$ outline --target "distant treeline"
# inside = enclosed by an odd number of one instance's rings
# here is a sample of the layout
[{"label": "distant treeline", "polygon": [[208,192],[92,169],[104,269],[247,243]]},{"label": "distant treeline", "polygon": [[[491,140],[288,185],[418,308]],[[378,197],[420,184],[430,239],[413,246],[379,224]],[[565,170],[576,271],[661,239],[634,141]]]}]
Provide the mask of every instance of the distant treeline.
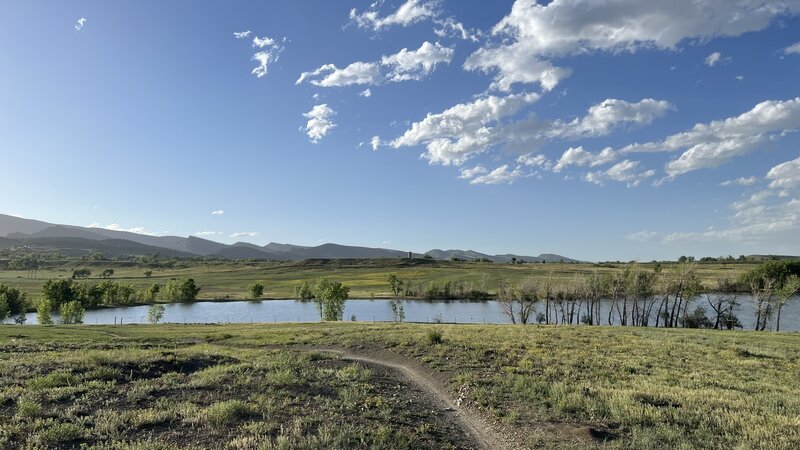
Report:
[{"label": "distant treeline", "polygon": [[[704,289],[696,271],[696,263],[687,261],[662,270],[658,265],[651,271],[638,264],[627,265],[623,270],[602,274],[596,271],[588,275],[577,274],[567,283],[556,283],[553,277],[530,278],[515,285],[504,284],[497,293],[504,312],[513,323],[528,323],[534,321],[547,324],[569,324],[641,326],[730,329],[743,327],[736,314],[742,306],[742,292],[749,293],[756,320],[755,330],[764,330],[774,320],[776,332],[780,330],[781,313],[786,304],[800,291],[800,261],[769,261],[743,274],[737,279],[720,279],[705,298],[713,316],[708,316],[705,309],[694,303]],[[608,311],[601,314],[601,304],[605,301],[611,302]],[[532,317],[537,304],[544,304],[544,311]]]}]

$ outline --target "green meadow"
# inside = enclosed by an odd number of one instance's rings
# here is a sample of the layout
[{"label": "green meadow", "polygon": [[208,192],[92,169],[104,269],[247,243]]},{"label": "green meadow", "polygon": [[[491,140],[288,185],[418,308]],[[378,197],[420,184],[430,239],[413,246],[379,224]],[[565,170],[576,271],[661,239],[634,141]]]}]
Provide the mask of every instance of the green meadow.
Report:
[{"label": "green meadow", "polygon": [[327,350],[363,352],[409,365],[442,388],[458,407],[481,419],[486,431],[512,448],[727,448],[800,449],[800,334],[622,327],[419,325],[405,324],[323,323],[263,325],[0,326],[0,448],[227,448],[479,448],[444,411],[428,403],[428,395],[394,369],[358,361]]},{"label": "green meadow", "polygon": [[[27,292],[30,298],[37,298],[46,279],[70,278],[73,270],[86,267],[92,271],[91,281],[100,281],[99,276],[104,269],[110,268],[114,270],[113,280],[128,283],[142,290],[155,283],[163,283],[172,278],[193,278],[201,288],[198,299],[243,299],[247,297],[247,287],[257,280],[265,283],[265,298],[292,298],[295,287],[306,281],[313,284],[316,279],[325,277],[339,281],[351,287],[350,298],[390,297],[391,293],[387,281],[389,275],[396,274],[406,285],[426,289],[430,284],[442,285],[447,282],[460,283],[468,290],[473,288],[496,293],[502,284],[516,284],[529,277],[551,277],[557,282],[567,283],[577,275],[586,275],[596,271],[602,273],[615,272],[625,268],[627,263],[595,264],[530,263],[518,264],[386,259],[382,260],[316,260],[297,262],[212,262],[180,261],[180,266],[173,268],[149,268],[131,263],[110,261],[71,261],[30,274],[26,271],[0,270],[0,283],[6,283]],[[735,279],[739,275],[757,266],[757,263],[699,263],[695,268],[703,284],[711,288],[721,278]],[[645,271],[656,268],[655,263],[640,264]],[[671,264],[662,262],[661,266],[665,271]],[[147,270],[153,271],[149,278],[144,275]]]}]

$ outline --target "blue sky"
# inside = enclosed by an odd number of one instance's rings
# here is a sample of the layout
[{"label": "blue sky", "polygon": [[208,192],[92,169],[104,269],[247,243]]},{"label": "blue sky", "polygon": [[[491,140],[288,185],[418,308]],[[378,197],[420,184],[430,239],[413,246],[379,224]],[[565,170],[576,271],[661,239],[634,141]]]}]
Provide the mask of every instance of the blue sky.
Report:
[{"label": "blue sky", "polygon": [[223,242],[286,242],[309,245],[329,242],[424,251],[434,248],[467,248],[490,253],[557,253],[588,260],[620,260],[800,252],[800,103],[800,0],[777,2],[574,0],[537,4],[534,0],[337,2],[321,1],[203,2],[8,1],[0,4],[4,25],[0,30],[0,212],[60,223],[101,226],[155,234],[196,235]]}]

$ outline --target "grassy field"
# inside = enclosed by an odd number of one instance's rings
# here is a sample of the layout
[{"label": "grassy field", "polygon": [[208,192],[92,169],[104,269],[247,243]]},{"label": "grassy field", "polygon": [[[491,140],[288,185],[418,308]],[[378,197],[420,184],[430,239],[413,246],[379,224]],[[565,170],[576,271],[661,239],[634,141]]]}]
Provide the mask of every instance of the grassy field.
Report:
[{"label": "grassy field", "polygon": [[741,448],[800,449],[800,334],[789,334],[595,327],[493,326],[326,323],[314,324],[198,326],[0,326],[0,448],[73,447],[116,448],[468,448],[474,445],[426,401],[426,397],[388,370],[342,359],[319,348],[351,349],[408,358],[442,381],[455,402],[484,417],[492,431],[523,448]]},{"label": "grassy field", "polygon": [[[588,264],[532,264],[468,263],[443,261],[429,262],[425,261],[411,262],[403,260],[337,260],[325,262],[273,263],[220,262],[205,264],[195,264],[188,268],[154,270],[151,279],[144,276],[145,267],[129,267],[111,262],[96,262],[89,265],[77,262],[50,269],[38,271],[35,278],[27,278],[27,271],[0,271],[0,283],[11,284],[24,290],[34,298],[38,296],[43,282],[49,278],[70,277],[74,268],[89,267],[97,276],[105,268],[113,268],[115,273],[112,279],[130,283],[143,289],[154,283],[164,283],[171,278],[194,278],[202,288],[199,298],[204,299],[224,298],[243,299],[247,294],[247,286],[257,280],[266,283],[266,298],[292,298],[294,287],[305,281],[313,282],[320,277],[327,277],[342,282],[351,287],[351,298],[366,298],[390,295],[387,278],[390,274],[395,274],[404,281],[426,288],[432,283],[440,285],[448,281],[464,283],[468,287],[496,292],[501,283],[516,283],[526,278],[551,276],[557,280],[567,281],[577,274],[585,274],[597,270],[601,272],[620,270],[625,264],[602,265]],[[712,287],[718,279],[726,277],[733,278],[756,266],[756,264],[704,264],[697,264],[698,274],[707,286]],[[646,269],[652,269],[655,264],[642,264]]]}]

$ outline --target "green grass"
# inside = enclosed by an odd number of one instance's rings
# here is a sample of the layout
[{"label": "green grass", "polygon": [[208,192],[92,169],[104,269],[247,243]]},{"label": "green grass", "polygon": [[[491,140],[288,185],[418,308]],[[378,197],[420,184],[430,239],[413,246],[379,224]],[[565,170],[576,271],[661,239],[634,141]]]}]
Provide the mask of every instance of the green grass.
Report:
[{"label": "green grass", "polygon": [[[432,283],[441,285],[448,281],[464,283],[467,288],[486,289],[493,293],[504,283],[516,283],[526,278],[552,276],[556,281],[567,282],[577,274],[587,274],[593,271],[608,272],[624,268],[625,264],[600,265],[590,264],[534,264],[472,263],[441,261],[410,265],[403,260],[336,260],[325,263],[217,262],[206,264],[195,263],[187,268],[154,270],[151,278],[144,277],[144,267],[129,267],[124,263],[95,263],[90,267],[95,275],[108,266],[116,270],[112,280],[130,283],[143,290],[154,283],[164,284],[171,278],[194,278],[202,288],[199,299],[247,299],[247,286],[256,281],[264,281],[266,298],[292,298],[294,287],[305,281],[313,282],[321,276],[342,282],[351,287],[350,295],[354,298],[370,298],[374,296],[391,297],[387,279],[390,274],[395,274],[404,281],[425,289]],[[37,298],[45,280],[71,276],[72,269],[84,266],[80,261],[60,267],[38,271],[35,279],[26,278],[28,272],[0,270],[0,283],[11,284],[29,293],[32,298]],[[757,264],[704,264],[697,264],[698,275],[708,287],[714,286],[716,280],[724,277],[735,278]],[[653,264],[643,264],[644,269],[652,269]],[[97,283],[101,279],[91,278]]]},{"label": "green grass", "polygon": [[[202,448],[212,442],[228,448],[294,448],[445,447],[452,445],[433,416],[420,415],[381,375],[362,365],[337,360],[334,355],[306,350],[310,346],[368,348],[412,357],[446,379],[451,396],[532,447],[567,448],[592,445],[613,448],[800,448],[800,334],[603,327],[498,326],[325,323],[309,324],[198,326],[165,325],[145,326],[0,327],[0,447],[79,446],[103,448],[113,442],[146,449],[151,441],[184,448]],[[207,344],[207,335],[221,336]]]}]

